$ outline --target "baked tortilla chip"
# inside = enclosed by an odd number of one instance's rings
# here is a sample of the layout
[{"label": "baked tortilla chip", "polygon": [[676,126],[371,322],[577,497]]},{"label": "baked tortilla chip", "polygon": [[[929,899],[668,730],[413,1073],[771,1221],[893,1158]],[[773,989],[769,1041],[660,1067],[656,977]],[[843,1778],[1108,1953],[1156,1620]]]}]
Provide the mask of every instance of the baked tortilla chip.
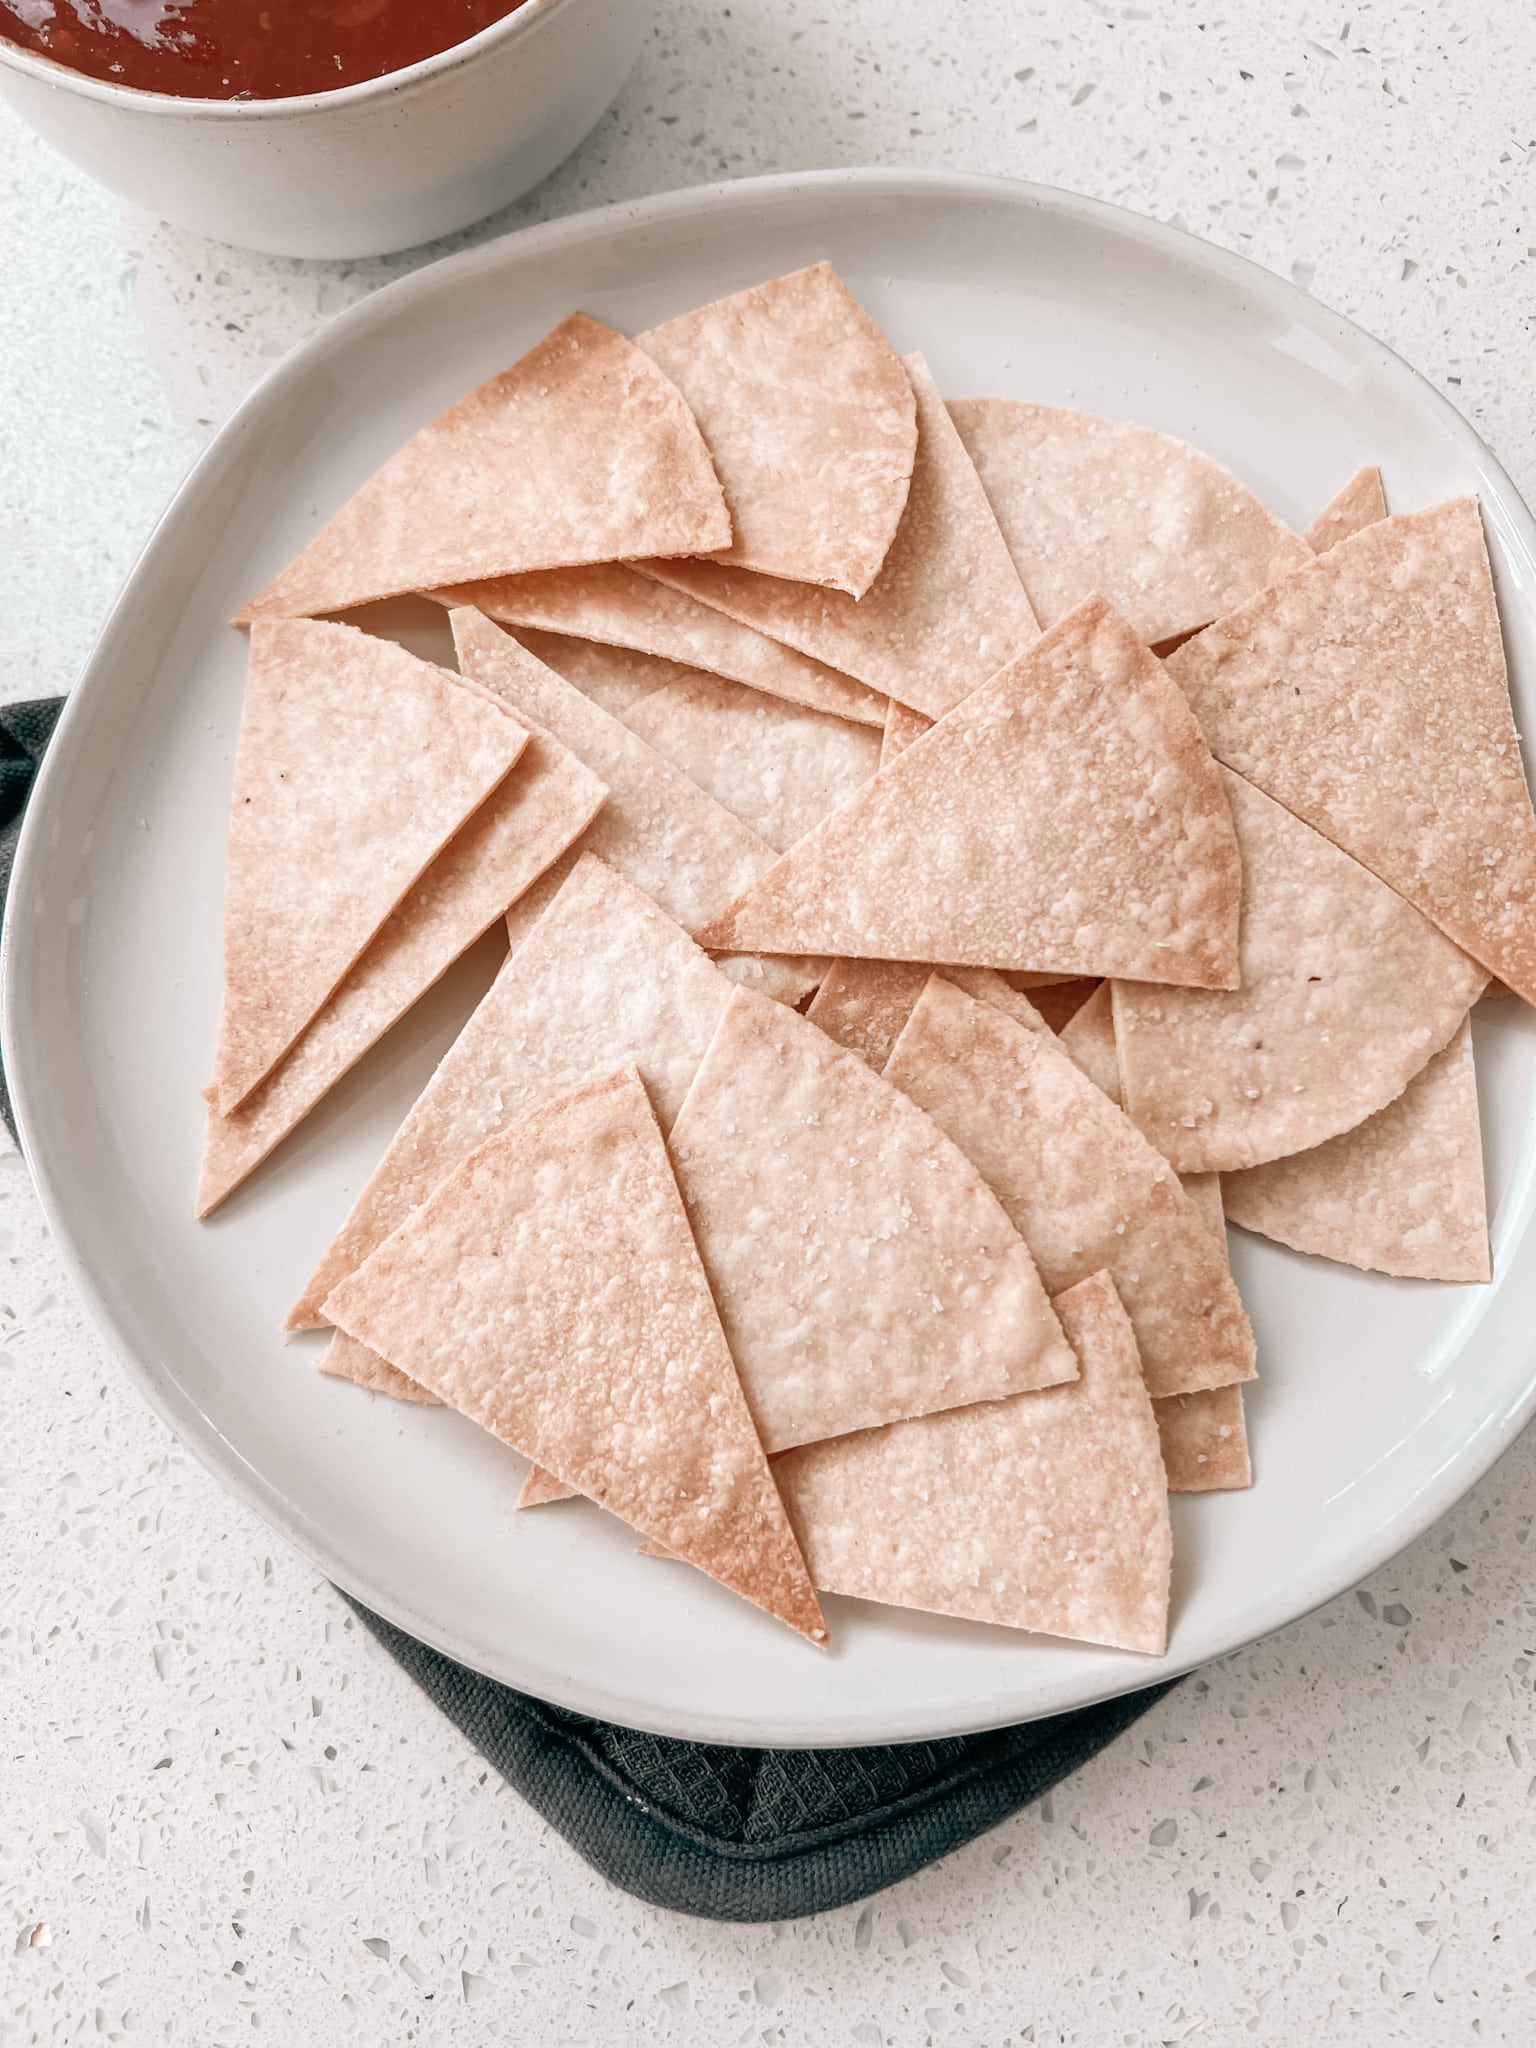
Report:
[{"label": "baked tortilla chip", "polygon": [[891,698],[886,713],[878,767],[885,767],[918,738],[931,729],[934,721]]},{"label": "baked tortilla chip", "polygon": [[1054,1296],[1100,1269],[1112,1275],[1136,1333],[1149,1392],[1156,1397],[1253,1377],[1254,1337],[1219,1247],[1164,1159],[1074,1064],[1047,1029],[1030,1030],[936,976],[928,984],[885,1065],[885,1079],[922,1107],[974,1165],[1031,1251],[1047,1290]]},{"label": "baked tortilla chip", "polygon": [[1172,1541],[1156,1420],[1140,1373],[1134,1336],[1107,1276],[1097,1275],[1057,1298],[1056,1307],[1082,1367],[1074,1382],[807,1446],[775,1461],[774,1473],[816,1585],[827,1591],[1158,1655],[1166,1648]]},{"label": "baked tortilla chip", "polygon": [[1512,713],[1497,609],[1477,502],[1469,496],[1373,523],[1204,632],[1170,659],[1169,670],[1183,688],[1217,756],[1360,861],[1528,1002],[1536,1002],[1536,826]]},{"label": "baked tortilla chip", "polygon": [[[447,605],[470,605],[500,624],[544,630],[663,657],[811,708],[879,727],[886,707],[883,696],[765,636],[680,591],[670,589],[631,569],[618,565],[587,567],[438,590],[431,595]],[[557,659],[548,664],[566,672]]]},{"label": "baked tortilla chip", "polygon": [[1226,1223],[1222,1191],[1222,1177],[1215,1173],[1192,1173],[1180,1177],[1181,1184],[1226,1258],[1227,1252]]},{"label": "baked tortilla chip", "polygon": [[1070,410],[1001,399],[953,401],[949,409],[980,477],[1040,623],[1049,628],[1091,594],[1109,600],[1149,645],[1206,625],[1311,557],[1305,542],[1271,514],[1233,472],[1185,442],[1147,429]]},{"label": "baked tortilla chip", "polygon": [[797,842],[868,780],[878,766],[882,737],[871,728],[764,696],[739,684],[699,673],[664,685],[623,714],[627,725],[778,852]]},{"label": "baked tortilla chip", "polygon": [[481,1145],[326,1303],[338,1326],[511,1446],[817,1643],[827,1637],[819,1606],[749,1415],[645,1089],[632,1069],[598,1080],[545,1105]]},{"label": "baked tortilla chip", "polygon": [[765,1445],[771,1451],[967,1401],[984,1399],[1069,1378],[1075,1368],[1027,1249],[973,1166],[919,1109],[803,1017],[741,989],[734,993],[670,1133],[673,1162],[747,1398]]},{"label": "baked tortilla chip", "polygon": [[903,359],[917,400],[917,454],[905,511],[879,575],[861,598],[705,561],[647,564],[648,573],[927,716],[936,719],[1038,637],[1039,628],[984,491],[921,355]]},{"label": "baked tortilla chip", "polygon": [[[862,595],[874,581],[902,518],[913,470],[917,436],[914,395],[905,371],[884,336],[825,262],[689,312],[638,337],[638,343],[681,390],[702,429],[729,507],[734,536],[715,553],[735,566]],[[702,551],[659,547],[655,556]]]},{"label": "baked tortilla chip", "polygon": [[220,1114],[230,1112],[262,1081],[332,994],[424,870],[508,773],[529,739],[523,725],[440,669],[347,626],[289,619],[263,622],[252,637],[234,773],[225,905],[223,998],[210,1096]]},{"label": "baked tortilla chip", "polygon": [[1234,1223],[1294,1248],[1368,1270],[1409,1277],[1462,1282],[1487,1282],[1491,1276],[1486,1198],[1470,1020],[1389,1105],[1353,1129],[1312,1150],[1222,1178],[1226,1214]]},{"label": "baked tortilla chip", "polygon": [[1241,1385],[1234,1385],[1155,1400],[1153,1405],[1169,1492],[1183,1493],[1245,1489],[1253,1483]]},{"label": "baked tortilla chip", "polygon": [[1176,989],[1116,981],[1112,1006],[1125,1110],[1180,1173],[1233,1171],[1310,1148],[1353,1128],[1397,1097],[1416,1072],[1454,1036],[1485,980],[1483,970],[1408,902],[1339,848],[1245,780],[1227,771],[1228,791],[1243,857],[1242,986],[1229,992]]},{"label": "baked tortilla chip", "polygon": [[1112,985],[1107,981],[1102,984],[1062,1029],[1059,1035],[1060,1044],[1083,1073],[1117,1106],[1123,1104],[1114,1026]]},{"label": "baked tortilla chip", "polygon": [[700,672],[679,661],[633,649],[522,626],[511,635],[529,654],[587,695],[612,716],[621,719],[646,696],[671,683],[687,680]]},{"label": "baked tortilla chip", "polygon": [[1379,467],[1367,466],[1358,471],[1322,509],[1304,535],[1307,545],[1318,555],[1343,540],[1388,515]]},{"label": "baked tortilla chip", "polygon": [[364,1345],[338,1330],[317,1361],[319,1370],[327,1375],[348,1380],[372,1393],[382,1393],[409,1405],[443,1406],[438,1396],[414,1380]]},{"label": "baked tortilla chip", "polygon": [[247,605],[240,618],[305,615],[346,609],[384,596],[571,564],[712,551],[730,544],[732,524],[699,427],[676,389],[642,349],[583,314],[574,314],[508,370],[478,387],[418,432],[367,481],[286,569]]},{"label": "baked tortilla chip", "polygon": [[[605,783],[609,796],[583,843],[648,894],[687,931],[701,926],[772,865],[775,850],[626,726],[527,653],[513,638],[469,608],[450,614],[461,670],[512,708],[521,720],[565,745]],[[782,960],[752,960],[741,969],[763,992],[793,1003],[815,986],[820,969]],[[524,924],[540,915],[564,876],[557,868],[523,900]]]},{"label": "baked tortilla chip", "polygon": [[1197,986],[1231,987],[1237,982],[1238,851],[1219,771],[1161,665],[1105,603],[1090,599],[913,743],[702,932],[710,947],[936,962],[1092,976],[1121,974]]},{"label": "baked tortilla chip", "polygon": [[876,1073],[882,1073],[888,1057],[929,977],[929,968],[922,964],[859,960],[833,960],[804,1015],[843,1048],[859,1057]]},{"label": "baked tortilla chip", "polygon": [[620,1065],[638,1067],[664,1128],[673,1119],[726,1005],[732,987],[687,936],[645,895],[598,859],[584,855],[545,914],[508,960],[404,1122],[287,1321],[289,1329],[316,1327],[326,1293],[354,1268],[483,1141],[540,1104]]},{"label": "baked tortilla chip", "polygon": [[195,1213],[205,1217],[275,1148],[359,1059],[583,832],[607,795],[603,784],[558,743],[534,734],[510,773],[448,844],[378,932],[351,970],[267,1078],[227,1117],[210,1108]]}]

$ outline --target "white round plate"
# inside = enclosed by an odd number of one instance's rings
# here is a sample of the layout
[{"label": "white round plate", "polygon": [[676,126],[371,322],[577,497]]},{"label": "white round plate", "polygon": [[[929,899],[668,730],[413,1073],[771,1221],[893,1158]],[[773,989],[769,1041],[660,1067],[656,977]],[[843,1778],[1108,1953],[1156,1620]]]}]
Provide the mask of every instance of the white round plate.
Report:
[{"label": "white round plate", "polygon": [[314,1371],[314,1339],[284,1340],[281,1317],[495,964],[485,947],[453,973],[209,1224],[191,1215],[218,998],[225,826],[246,646],[226,620],[417,425],[520,354],[574,306],[632,332],[706,300],[817,259],[829,257],[901,351],[923,350],[947,395],[1012,394],[1121,416],[1184,436],[1232,465],[1284,518],[1303,525],[1361,462],[1380,461],[1395,508],[1476,491],[1487,517],[1521,724],[1536,723],[1536,531],[1508,480],[1460,417],[1398,358],[1288,284],[1168,229],[1062,193],[960,176],[867,172],[764,179],[660,197],[528,230],[407,277],[338,318],[269,377],[210,446],[146,550],[66,711],[26,820],[4,940],[4,1049],[27,1153],[51,1222],[104,1329],[160,1412],[233,1489],[369,1607],[470,1666],[552,1701],[656,1732],[722,1742],[810,1745],[937,1737],[1070,1709],[1184,1671],[1287,1622],[1358,1579],[1442,1513],[1510,1442],[1536,1402],[1536,1243],[1532,1239],[1536,1033],[1522,1004],[1483,1004],[1476,1028],[1498,1278],[1486,1289],[1388,1281],[1233,1234],[1234,1267],[1258,1331],[1261,1378],[1247,1398],[1257,1477],[1252,1492],[1176,1500],[1172,1648],[1161,1662],[834,1598],[825,1655],[693,1571],[636,1557],[632,1532],[586,1506],[514,1515],[523,1462],[461,1417],[374,1399]]}]

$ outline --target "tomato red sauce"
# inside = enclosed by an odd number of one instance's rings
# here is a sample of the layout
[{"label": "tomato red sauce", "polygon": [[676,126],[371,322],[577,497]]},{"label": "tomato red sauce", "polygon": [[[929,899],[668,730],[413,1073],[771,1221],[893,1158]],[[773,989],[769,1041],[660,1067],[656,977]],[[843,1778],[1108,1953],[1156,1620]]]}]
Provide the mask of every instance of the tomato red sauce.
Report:
[{"label": "tomato red sauce", "polygon": [[0,38],[100,80],[167,95],[235,100],[278,99],[335,89],[382,76],[455,46],[515,10],[522,0],[0,0]]}]

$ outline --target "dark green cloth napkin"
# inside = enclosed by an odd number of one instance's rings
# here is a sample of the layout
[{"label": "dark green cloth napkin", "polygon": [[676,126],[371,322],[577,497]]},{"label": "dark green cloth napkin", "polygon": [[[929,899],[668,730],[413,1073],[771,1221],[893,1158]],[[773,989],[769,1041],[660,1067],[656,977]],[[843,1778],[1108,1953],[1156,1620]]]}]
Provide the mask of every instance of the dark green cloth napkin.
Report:
[{"label": "dark green cloth napkin", "polygon": [[[1161,1685],[1075,1713],[979,1735],[928,1742],[815,1751],[723,1747],[655,1737],[556,1708],[471,1672],[351,1601],[379,1642],[530,1805],[608,1879],[651,1904],[712,1919],[757,1922],[797,1917],[854,1901],[894,1882],[970,1840],[1042,1794],[1112,1741],[1170,1688]],[[63,700],[51,699],[0,707],[0,906],[8,887],[22,810]],[[0,1113],[14,1132],[10,1103],[0,1078]]]}]

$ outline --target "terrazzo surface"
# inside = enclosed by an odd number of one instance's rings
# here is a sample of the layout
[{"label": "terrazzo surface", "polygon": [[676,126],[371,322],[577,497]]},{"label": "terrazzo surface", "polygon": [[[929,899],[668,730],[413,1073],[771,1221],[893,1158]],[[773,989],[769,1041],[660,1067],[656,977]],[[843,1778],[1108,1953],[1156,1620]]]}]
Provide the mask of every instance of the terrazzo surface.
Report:
[{"label": "terrazzo surface", "polygon": [[[600,1881],[435,1717],[312,1569],[223,1494],[154,1420],[86,1326],[15,1155],[0,1162],[0,2042],[482,2043],[859,2044],[1406,2043],[1536,2039],[1536,1605],[1530,1593],[1536,1438],[1519,1444],[1463,1505],[1367,1586],[1186,1684],[1055,1795],[948,1860],[865,1905],[771,1928],[719,1928],[644,1908]],[[533,197],[472,236],[621,197],[760,170],[873,162],[1005,172],[1093,193],[1186,228],[1292,277],[1394,344],[1460,404],[1530,494],[1536,486],[1536,415],[1528,377],[1536,296],[1536,121],[1530,96],[1536,17],[1509,5],[1115,3],[930,0],[927,5],[670,0],[624,96],[580,153]],[[0,633],[8,698],[68,687],[136,550],[204,437],[260,372],[335,310],[438,250],[361,264],[298,264],[237,253],[123,213],[6,116],[0,117]]]}]

